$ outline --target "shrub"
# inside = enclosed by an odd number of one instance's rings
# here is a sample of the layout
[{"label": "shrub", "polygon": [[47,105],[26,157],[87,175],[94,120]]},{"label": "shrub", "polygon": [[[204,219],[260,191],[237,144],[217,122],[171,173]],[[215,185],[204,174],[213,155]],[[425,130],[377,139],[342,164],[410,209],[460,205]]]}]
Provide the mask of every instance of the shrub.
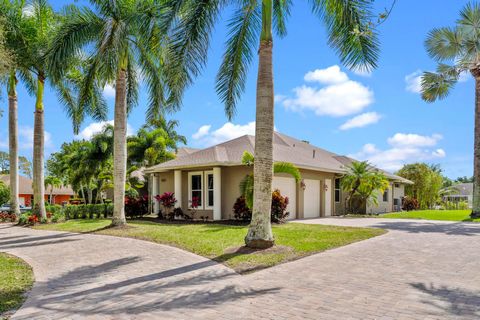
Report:
[{"label": "shrub", "polygon": [[271,218],[272,223],[273,222],[282,222],[287,218],[289,214],[286,210],[289,201],[288,197],[283,197],[278,189],[277,189],[273,191],[272,196]]},{"label": "shrub", "polygon": [[235,220],[249,221],[251,220],[252,214],[251,210],[247,207],[245,199],[242,195],[241,197],[237,198],[233,208],[234,216]]},{"label": "shrub", "polygon": [[23,213],[21,214],[20,214],[18,223],[19,225],[23,225],[27,224],[29,216],[29,214],[27,213]]},{"label": "shrub", "polygon": [[40,220],[38,216],[35,214],[31,214],[33,215],[28,216],[27,221],[28,224],[33,225],[34,225],[41,221]]},{"label": "shrub", "polygon": [[[289,202],[288,197],[283,197],[278,189],[273,191],[272,196],[271,217],[271,221],[275,223],[279,223],[284,221],[288,217],[289,213],[285,211]],[[233,208],[234,216],[235,219],[245,221],[250,221],[252,216],[251,210],[247,207],[245,199],[242,195],[236,201]]]},{"label": "shrub", "polygon": [[127,197],[125,200],[125,211],[126,217],[133,218],[142,217],[146,214],[148,214],[148,197]]},{"label": "shrub", "polygon": [[419,208],[419,204],[417,200],[417,199],[407,196],[403,198],[402,209],[406,211],[418,210]]},{"label": "shrub", "polygon": [[[172,192],[166,192],[161,195],[162,196],[159,195],[155,196],[155,199],[160,202],[161,205],[163,206],[164,210],[163,212],[165,217],[164,218],[172,219],[176,216],[171,211],[177,201],[177,200]],[[160,212],[159,214],[159,218],[162,218],[162,214]]]},{"label": "shrub", "polygon": [[65,219],[69,220],[70,219],[83,219],[107,218],[113,215],[113,204],[90,204],[88,205],[69,205],[65,207],[63,211],[64,213]]},{"label": "shrub", "polygon": [[0,222],[15,222],[17,219],[17,217],[15,213],[4,212],[0,212]]}]

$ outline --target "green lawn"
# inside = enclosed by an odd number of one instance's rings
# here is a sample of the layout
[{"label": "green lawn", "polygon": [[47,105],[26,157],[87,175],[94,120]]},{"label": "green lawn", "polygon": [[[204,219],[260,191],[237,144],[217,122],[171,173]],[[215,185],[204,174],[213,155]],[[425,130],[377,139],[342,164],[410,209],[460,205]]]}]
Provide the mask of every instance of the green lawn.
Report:
[{"label": "green lawn", "polygon": [[357,228],[301,224],[293,223],[273,226],[277,246],[263,251],[245,252],[245,247],[238,251],[243,244],[243,240],[247,230],[247,226],[236,226],[217,224],[165,224],[143,221],[130,221],[128,228],[105,228],[110,224],[110,220],[70,220],[64,223],[35,226],[36,229],[78,232],[90,232],[114,236],[129,237],[175,246],[192,252],[225,264],[238,272],[243,273],[272,266],[280,263],[300,258],[315,253],[349,244],[383,234],[385,230],[369,228]]},{"label": "green lawn", "polygon": [[25,292],[30,289],[34,281],[34,277],[33,272],[30,266],[22,260],[16,257],[4,253],[0,253],[0,317],[1,319],[8,314],[8,312],[19,308],[25,300]]},{"label": "green lawn", "polygon": [[384,214],[377,216],[380,218],[389,218],[412,219],[438,220],[455,221],[480,222],[480,219],[471,219],[470,216],[471,210],[420,210],[418,211],[401,212],[395,213]]}]

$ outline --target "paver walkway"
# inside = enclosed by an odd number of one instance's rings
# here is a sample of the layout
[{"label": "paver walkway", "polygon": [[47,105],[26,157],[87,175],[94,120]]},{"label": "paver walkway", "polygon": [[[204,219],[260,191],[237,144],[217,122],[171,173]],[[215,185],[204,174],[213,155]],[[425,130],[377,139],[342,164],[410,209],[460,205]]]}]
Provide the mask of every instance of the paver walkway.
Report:
[{"label": "paver walkway", "polygon": [[480,319],[480,224],[380,219],[331,219],[301,221],[307,223],[381,227],[392,230],[385,235],[243,276],[238,275],[221,265],[181,250],[138,240],[95,235],[40,231],[0,224],[0,249],[23,258],[33,266],[37,282],[23,306],[12,319],[243,319]]}]

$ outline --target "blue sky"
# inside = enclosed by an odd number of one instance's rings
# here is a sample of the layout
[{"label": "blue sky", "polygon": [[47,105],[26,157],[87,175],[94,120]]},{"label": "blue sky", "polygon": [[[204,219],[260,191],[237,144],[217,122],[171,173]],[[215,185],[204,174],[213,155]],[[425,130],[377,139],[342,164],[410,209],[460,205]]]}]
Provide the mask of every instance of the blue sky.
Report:
[{"label": "blue sky", "polygon": [[[449,1],[424,0],[420,1],[402,0],[398,2],[390,18],[380,26],[381,52],[378,69],[368,75],[357,74],[342,66],[334,51],[327,46],[325,30],[320,20],[311,14],[307,1],[296,1],[288,25],[288,36],[283,39],[274,39],[274,68],[276,101],[275,114],[275,126],[278,131],[334,152],[368,160],[392,172],[403,164],[418,161],[441,164],[447,175],[453,178],[472,174],[474,82],[467,74],[446,100],[430,104],[423,102],[418,92],[418,76],[422,70],[434,70],[435,64],[426,54],[423,43],[428,31],[435,27],[453,25],[459,11],[467,2],[462,0]],[[256,62],[251,66],[245,93],[238,106],[238,112],[232,123],[228,124],[221,104],[214,90],[216,73],[222,57],[229,15],[226,11],[216,27],[210,46],[209,62],[202,75],[186,93],[182,110],[168,117],[181,121],[179,131],[187,137],[189,146],[202,147],[243,134],[252,132],[254,127],[255,109]],[[56,151],[63,142],[74,139],[71,123],[51,90],[47,90],[45,101],[46,154]],[[34,99],[20,87],[19,92],[19,109],[20,153],[31,158]],[[140,105],[132,113],[128,121],[132,133],[143,124],[145,116],[146,95],[142,94]],[[0,120],[0,149],[6,150],[8,145],[7,116]],[[88,119],[82,127],[82,136],[87,137],[101,126]],[[105,90],[110,107],[110,119],[113,119],[113,96],[111,90]],[[381,8],[388,6],[392,0],[377,0],[377,5]],[[56,8],[73,1],[52,1]],[[7,110],[7,102],[4,98],[0,103],[3,110]]]}]

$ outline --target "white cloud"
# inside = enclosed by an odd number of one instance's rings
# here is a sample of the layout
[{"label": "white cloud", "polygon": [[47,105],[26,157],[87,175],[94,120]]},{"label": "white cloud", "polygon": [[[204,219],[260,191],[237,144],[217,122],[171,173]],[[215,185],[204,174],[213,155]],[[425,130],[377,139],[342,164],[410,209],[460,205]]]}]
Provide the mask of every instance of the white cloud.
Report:
[{"label": "white cloud", "polygon": [[430,161],[446,157],[446,153],[442,148],[429,149],[435,147],[441,139],[441,135],[435,134],[431,136],[424,136],[416,134],[410,134],[398,133],[386,140],[391,148],[384,150],[380,150],[373,143],[365,144],[359,152],[348,156],[360,160],[367,160],[373,164],[385,170],[393,172],[399,170],[404,164],[422,161]]},{"label": "white cloud", "polygon": [[[33,149],[34,131],[33,127],[27,126],[20,126],[18,127],[19,141],[19,149],[27,150],[31,150]],[[44,131],[44,144],[45,148],[49,148],[53,147],[52,138],[51,140],[51,135],[48,131]]]},{"label": "white cloud", "polygon": [[[81,131],[80,132],[79,134],[74,137],[77,139],[82,139],[89,140],[93,137],[92,136],[102,131],[105,126],[109,124],[114,126],[114,120],[109,120],[111,121],[105,121],[95,122],[91,123]],[[127,125],[127,135],[129,136],[134,134],[135,133],[132,127],[128,124]]]},{"label": "white cloud", "polygon": [[201,126],[196,133],[192,135],[192,138],[196,140],[200,139],[204,137],[209,134],[209,131],[211,127],[211,125],[203,125],[205,126]]},{"label": "white cloud", "polygon": [[406,90],[413,93],[420,93],[421,91],[421,83],[422,71],[418,70],[414,72],[405,76]]},{"label": "white cloud", "polygon": [[298,112],[305,110],[310,110],[320,116],[324,115],[337,117],[346,116],[358,113],[374,102],[374,94],[369,88],[356,81],[349,80],[346,74],[340,70],[339,66],[333,66],[326,69],[310,72],[305,75],[305,80],[318,82],[326,85],[320,88],[304,85],[294,89],[295,97],[291,98],[283,99],[283,104],[286,109]]},{"label": "white cloud", "polygon": [[318,82],[322,84],[337,84],[346,82],[349,80],[347,74],[341,71],[339,65],[334,65],[325,69],[318,69],[309,72],[304,76],[304,80],[308,82]]},{"label": "white cloud", "polygon": [[377,123],[381,118],[382,116],[379,114],[375,112],[367,112],[369,113],[364,113],[354,117],[350,119],[340,126],[340,130],[348,130],[354,128],[359,128],[367,126],[371,124]]},{"label": "white cloud", "polygon": [[283,102],[287,97],[284,95],[278,94],[274,96],[274,102],[277,103]]},{"label": "white cloud", "polygon": [[234,124],[230,122],[226,122],[223,126],[213,131],[210,131],[212,125],[205,125],[200,127],[195,134],[192,135],[192,138],[200,144],[205,146],[209,146],[221,143],[244,135],[255,135],[255,122],[253,121],[244,125]]},{"label": "white cloud", "polygon": [[115,96],[115,89],[113,85],[107,84],[106,84],[103,91],[104,96],[108,98],[114,98]]},{"label": "white cloud", "polygon": [[414,134],[397,133],[388,139],[388,143],[393,146],[398,147],[424,147],[435,146],[443,137],[438,134],[434,134],[431,136],[425,136]]}]

